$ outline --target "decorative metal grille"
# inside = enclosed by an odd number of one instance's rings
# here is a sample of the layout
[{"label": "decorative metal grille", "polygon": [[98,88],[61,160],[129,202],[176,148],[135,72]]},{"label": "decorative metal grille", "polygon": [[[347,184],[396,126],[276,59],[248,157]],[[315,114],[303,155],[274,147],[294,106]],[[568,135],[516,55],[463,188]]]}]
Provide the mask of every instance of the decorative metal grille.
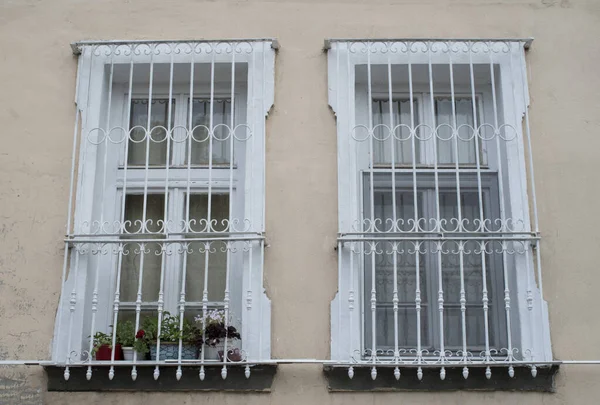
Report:
[{"label": "decorative metal grille", "polygon": [[[109,365],[109,379],[114,378],[116,366],[132,365],[131,378],[136,380],[138,364],[155,364],[154,379],[160,376],[160,365],[177,364],[176,378],[181,379],[184,364],[200,364],[199,379],[204,380],[206,364],[222,365],[221,376],[226,379],[228,363],[246,364],[245,377],[250,377],[250,364],[270,359],[270,303],[263,294],[262,275],[264,244],[264,120],[273,100],[274,40],[230,40],[226,41],[190,41],[84,42],[73,45],[74,53],[80,54],[71,189],[61,297],[53,358],[56,363],[65,365],[64,378],[69,379],[71,365],[87,365],[87,379],[92,378],[92,365]],[[120,331],[127,321],[133,335],[152,323],[156,329],[148,356],[134,350],[130,360],[117,361]],[[219,340],[222,355],[214,355],[208,330],[202,322],[212,313],[222,317],[225,330],[234,326],[241,334],[241,340],[233,339],[231,331]],[[110,359],[100,360],[94,353],[99,344],[92,339],[99,331],[110,336]],[[190,341],[188,330],[198,321],[197,341]]]},{"label": "decorative metal grille", "polygon": [[469,376],[469,367],[485,367],[486,378],[491,378],[491,367],[505,366],[512,378],[515,364],[528,364],[534,377],[538,362],[552,361],[545,301],[542,294],[538,222],[530,142],[527,86],[524,52],[529,40],[333,40],[328,42],[330,102],[336,114],[338,133],[339,223],[338,248],[339,292],[332,306],[332,358],[347,366],[350,379],[356,366],[370,366],[373,380],[377,375],[377,367],[393,367],[396,378],[400,378],[400,367],[415,367],[420,380],[423,367],[440,367],[440,378],[445,379],[445,366],[462,366],[464,379]]}]

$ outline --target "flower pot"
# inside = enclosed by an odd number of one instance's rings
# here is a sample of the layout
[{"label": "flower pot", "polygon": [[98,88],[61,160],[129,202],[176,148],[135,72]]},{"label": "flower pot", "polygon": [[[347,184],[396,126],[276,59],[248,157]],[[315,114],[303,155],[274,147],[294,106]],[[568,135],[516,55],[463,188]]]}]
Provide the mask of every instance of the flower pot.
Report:
[{"label": "flower pot", "polygon": [[[177,360],[179,357],[179,342],[161,342],[160,345],[159,360]],[[197,359],[197,350],[195,345],[183,343],[182,348],[182,359]],[[156,360],[157,355],[156,350],[156,342],[152,342],[150,345],[150,354],[151,360]]]},{"label": "flower pot", "polygon": [[[133,347],[122,347],[123,355],[123,359],[127,361],[132,361],[134,356],[134,353],[135,351]],[[138,354],[137,358],[143,360],[143,356],[141,356]]]},{"label": "flower pot", "polygon": [[[95,355],[95,360],[100,361],[111,361],[112,353],[112,348],[108,345],[101,345],[98,349]],[[122,349],[120,344],[116,344],[114,348],[115,349],[114,360],[123,360],[123,354]]]},{"label": "flower pot", "polygon": [[204,354],[204,359],[207,360],[215,360],[222,361],[223,357],[224,346],[223,342],[215,345],[207,345],[203,346]]}]

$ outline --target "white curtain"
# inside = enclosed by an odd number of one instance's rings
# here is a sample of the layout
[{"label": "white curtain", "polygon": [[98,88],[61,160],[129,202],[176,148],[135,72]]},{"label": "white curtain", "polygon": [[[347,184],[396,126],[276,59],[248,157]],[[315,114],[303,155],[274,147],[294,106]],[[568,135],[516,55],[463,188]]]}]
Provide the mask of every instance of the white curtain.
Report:
[{"label": "white curtain", "polygon": [[[142,301],[158,301],[162,256],[160,243],[145,243],[145,252],[142,252],[140,244],[135,241],[135,236],[127,237],[129,243],[124,244],[124,253],[122,257],[121,294],[120,298],[122,302],[135,302],[142,262],[140,258],[144,257],[143,266],[142,291]],[[126,231],[130,233],[141,232],[141,224],[135,222],[143,220],[143,195],[127,195],[125,203],[125,215],[126,225]],[[147,199],[146,220],[152,220],[148,224],[148,231],[153,232],[160,232],[160,227],[156,222],[164,216],[164,194],[148,194]],[[144,238],[149,239],[160,237],[160,235],[144,234]]]},{"label": "white curtain", "polygon": [[[213,99],[213,120],[212,125],[214,133],[212,148],[212,163],[216,165],[228,164],[231,159],[230,143],[232,137],[229,130],[231,126],[231,100],[227,99]],[[210,99],[194,99],[193,103],[192,128],[200,125],[204,126],[195,129],[193,134],[191,156],[191,164],[196,165],[209,165],[209,142],[207,128],[210,127]],[[187,149],[188,144],[186,142],[186,153],[185,158],[187,163],[188,154]],[[238,136],[246,136],[239,133]]]},{"label": "white curtain", "polygon": [[[226,245],[222,242],[213,242],[208,257],[207,289],[209,301],[223,301],[225,288],[227,259],[227,253],[223,250]],[[204,286],[204,280],[206,268],[205,261],[205,253],[200,253],[199,249],[204,247],[199,243],[190,243],[192,253],[187,255],[186,288],[186,301],[202,301]],[[229,218],[229,196],[225,194],[211,194],[211,219],[218,222],[213,228],[217,231],[225,231],[225,226],[222,221]],[[202,219],[207,220],[208,210],[208,194],[195,194],[190,196],[190,218],[198,221]],[[205,221],[192,226],[192,231],[201,231],[205,226]],[[193,235],[197,238],[202,235]]]},{"label": "white curtain", "polygon": [[[149,166],[166,164],[167,139],[165,130],[161,128],[156,128],[158,125],[168,129],[168,99],[153,99],[151,104],[150,135],[150,141],[144,140],[145,132],[143,128],[147,129],[148,119],[148,99],[132,99],[130,115],[130,128],[138,127],[131,131],[128,149],[128,166],[136,166],[145,165],[146,159],[146,150],[149,146],[148,161]],[[172,116],[174,118],[174,105],[175,101],[173,99]]]},{"label": "white curtain", "polygon": [[[409,100],[392,100],[392,110],[393,126],[396,127],[401,124],[406,125],[397,128],[392,136],[389,130],[382,126],[377,126],[381,124],[390,127],[390,119],[389,100],[374,100],[372,108],[373,112],[374,140],[373,138],[374,164],[391,165],[392,161],[391,146],[394,145],[394,161],[395,165],[407,165],[412,164],[412,155],[413,141],[410,135],[411,116]],[[413,106],[414,125],[417,126],[419,122],[416,101]],[[416,161],[419,162],[419,139],[414,139]]]},{"label": "white curtain", "polygon": [[[125,249],[129,252],[122,258],[121,294],[121,302],[135,302],[138,286],[142,253],[144,257],[142,292],[142,302],[157,302],[159,293],[162,258],[159,243],[146,243],[146,249],[147,253],[143,254],[140,250],[139,244],[133,242],[134,237],[130,237],[131,243],[126,244]],[[222,301],[224,296],[226,275],[227,253],[222,250],[226,245],[222,242],[213,242],[208,256],[208,301]],[[186,290],[186,301],[202,301],[204,285],[205,265],[205,254],[198,251],[205,246],[198,242],[190,243],[189,250],[193,253],[187,253]],[[206,224],[200,220],[206,221],[208,212],[208,194],[195,194],[190,196],[190,220],[196,219],[196,224],[191,224],[192,232],[199,232],[205,229]],[[148,194],[147,199],[146,219],[152,220],[152,224],[147,225],[150,232],[157,232],[161,229],[156,220],[162,219],[164,214],[164,194]],[[126,199],[125,220],[132,222],[126,228],[128,232],[140,231],[140,225],[134,222],[142,219],[143,207],[143,195],[128,195]],[[229,218],[229,197],[225,194],[212,194],[211,219],[218,221],[213,230],[220,231],[226,230],[222,220]],[[145,234],[143,238],[156,238],[162,235],[151,235]],[[203,234],[198,234],[194,237],[199,237]],[[172,271],[168,274],[177,274]],[[176,249],[173,244],[171,248]]]},{"label": "white curtain", "polygon": [[[415,307],[416,273],[416,257],[413,242],[399,243],[399,251],[397,255],[397,285],[399,301],[398,322],[398,343],[400,347],[417,347],[417,313]],[[444,293],[444,338],[445,346],[452,351],[462,348],[462,326],[460,304],[460,295],[461,283],[459,255],[451,252],[458,251],[457,245],[445,244],[448,254],[442,254],[442,286]],[[463,269],[466,300],[467,344],[469,348],[484,346],[485,340],[484,317],[482,301],[483,283],[481,255],[474,253],[476,246],[474,242],[466,244],[466,250],[472,252],[463,254]],[[428,252],[419,255],[419,272],[421,296],[421,343],[424,348],[439,346],[439,315],[436,298],[430,303],[430,295],[437,297],[438,287],[438,254],[430,252],[435,249],[432,242],[425,242],[422,249]],[[393,255],[385,252],[392,252],[392,245],[388,244],[381,247],[384,253],[376,256],[376,276],[375,285],[377,293],[376,336],[378,348],[394,348],[394,323],[393,300],[394,278]],[[461,203],[462,217],[468,219],[471,227],[473,219],[479,218],[478,193],[466,191],[461,193]],[[397,217],[406,220],[414,216],[413,192],[396,191]],[[458,213],[455,192],[439,192],[441,217],[449,220],[458,218]],[[375,215],[385,223],[386,218],[392,218],[392,192],[375,193]],[[494,296],[492,286],[492,280],[489,262],[486,269],[490,316],[490,325],[494,324],[493,320]],[[370,347],[371,326],[370,321],[370,305],[367,298],[366,306],[367,320],[366,327],[367,347]],[[427,206],[419,195],[418,202],[419,210],[418,215],[422,218],[430,218],[436,213],[422,210]],[[372,285],[370,280],[371,258],[366,257],[366,294],[368,295]],[[489,338],[493,342],[493,325]]]},{"label": "white curtain", "polygon": [[452,107],[452,102],[450,98],[440,98],[436,99],[436,124],[438,127],[437,147],[438,159],[438,164],[455,164],[456,160],[455,151],[458,146],[458,164],[476,164],[476,156],[475,149],[476,143],[473,126],[474,125],[472,103],[472,98],[460,97],[455,99],[455,105],[456,127],[458,131],[458,138],[452,137],[454,122]]}]

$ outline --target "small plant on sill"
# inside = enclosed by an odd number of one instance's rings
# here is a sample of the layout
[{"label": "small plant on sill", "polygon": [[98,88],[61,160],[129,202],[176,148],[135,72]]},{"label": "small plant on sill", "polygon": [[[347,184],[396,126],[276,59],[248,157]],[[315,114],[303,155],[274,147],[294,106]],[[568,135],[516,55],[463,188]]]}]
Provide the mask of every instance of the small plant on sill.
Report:
[{"label": "small plant on sill", "polygon": [[[199,329],[193,325],[187,320],[183,318],[183,327],[181,328],[179,316],[173,316],[168,312],[164,312],[162,320],[160,324],[160,359],[175,359],[179,357],[179,342],[181,339],[182,345],[182,359],[193,359],[197,357],[197,353],[201,342],[201,333]],[[151,359],[156,359],[156,353],[157,341],[159,337],[159,325],[157,317],[148,317],[143,320],[141,329],[137,331],[134,347],[138,352],[144,354],[150,352]]]}]

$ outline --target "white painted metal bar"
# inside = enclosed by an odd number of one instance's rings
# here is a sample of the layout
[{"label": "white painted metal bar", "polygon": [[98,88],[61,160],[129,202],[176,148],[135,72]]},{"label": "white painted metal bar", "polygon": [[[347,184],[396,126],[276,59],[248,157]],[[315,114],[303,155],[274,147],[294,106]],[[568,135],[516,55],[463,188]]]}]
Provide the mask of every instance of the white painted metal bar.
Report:
[{"label": "white painted metal bar", "polygon": [[[127,116],[126,120],[127,136],[124,142],[124,157],[123,176],[124,180],[121,199],[121,204],[119,218],[119,234],[125,233],[125,211],[127,191],[128,153],[131,133],[130,132],[131,107],[133,81],[134,59],[132,51],[129,66],[127,101]],[[116,284],[113,302],[113,324],[116,328],[118,324],[118,319],[120,303],[120,295],[123,259],[123,243],[119,243],[118,250],[117,269]],[[115,350],[111,351],[111,367],[109,371],[109,379],[112,380],[115,374],[114,365],[114,360]],[[113,338],[113,348],[117,344]]]},{"label": "white painted metal bar", "polygon": [[[69,318],[68,335],[66,355],[66,365],[64,375],[65,380],[68,380],[70,375],[68,366],[70,361],[71,353],[72,337],[74,317],[77,301],[77,290],[79,274],[79,262],[80,254],[79,250],[75,247],[75,267],[73,284],[73,288],[70,295],[69,308]],[[85,114],[82,120],[82,127],[85,128],[89,120],[90,92],[89,88],[91,83],[91,75],[94,59],[95,48],[91,48],[90,51],[90,56],[88,78],[88,90],[86,96],[86,101]],[[82,141],[84,152],[87,152],[87,143],[83,141],[83,132],[82,135]],[[61,294],[65,293],[64,288]],[[65,253],[68,254],[68,249]]]},{"label": "white painted metal bar", "polygon": [[[371,375],[374,380],[377,375],[375,365],[377,361],[377,339],[376,334],[377,326],[376,322],[377,316],[377,302],[376,279],[376,259],[375,252],[371,252],[371,289],[370,293],[371,317],[371,360],[373,364]],[[374,167],[373,128],[372,91],[371,52],[371,43],[367,41],[367,92],[368,114],[369,148],[369,168]],[[369,230],[376,230],[375,214],[374,189],[374,176],[372,171],[369,171],[369,217],[370,221]]]},{"label": "white painted metal bar", "polygon": [[524,49],[529,49],[533,41],[534,37],[524,38],[438,38],[424,37],[422,38],[410,37],[408,38],[372,38],[368,39],[354,38],[329,38],[324,40],[324,50],[330,50],[333,43],[350,43],[373,42],[385,42],[392,43],[397,42],[401,43],[414,42],[480,42],[518,42],[523,43]]},{"label": "white painted metal bar", "polygon": [[72,43],[71,47],[74,55],[80,55],[84,47],[104,45],[121,45],[134,46],[160,44],[184,44],[186,45],[194,43],[223,44],[221,43],[245,43],[268,42],[272,48],[276,50],[279,49],[279,44],[276,38],[254,38],[244,39],[240,38],[224,39],[190,39],[168,40],[100,40],[80,41]]},{"label": "white painted metal bar", "polygon": [[[92,294],[90,337],[88,357],[90,364],[87,369],[86,376],[87,380],[90,380],[92,376],[92,369],[91,364],[94,345],[94,338],[96,330],[96,319],[98,308],[98,293],[99,277],[101,269],[101,259],[100,254],[103,248],[99,246],[97,253],[95,274],[94,281],[94,286]],[[111,125],[111,108],[113,84],[114,65],[113,60],[113,52],[111,52],[110,60],[109,81],[107,100],[107,106],[108,104],[105,126],[106,131],[110,131]],[[102,189],[106,189],[107,165],[108,158],[109,140],[107,135],[99,145],[103,145],[104,150],[103,157],[102,184]],[[105,209],[104,204],[100,205],[100,224],[104,224]],[[113,326],[112,336],[113,348],[116,340],[116,329],[117,325]],[[114,349],[111,353],[111,360],[114,356]]]}]

